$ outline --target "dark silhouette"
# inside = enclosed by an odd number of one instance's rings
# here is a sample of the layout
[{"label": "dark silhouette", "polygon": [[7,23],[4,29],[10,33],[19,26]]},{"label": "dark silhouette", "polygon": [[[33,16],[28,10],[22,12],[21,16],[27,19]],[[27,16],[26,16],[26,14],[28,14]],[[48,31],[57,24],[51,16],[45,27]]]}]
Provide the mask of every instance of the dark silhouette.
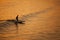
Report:
[{"label": "dark silhouette", "polygon": [[18,23],[18,17],[19,15],[16,16],[16,20]]},{"label": "dark silhouette", "polygon": [[15,23],[17,31],[18,34],[18,24],[25,24],[23,22],[25,21],[19,20],[18,19],[19,14],[18,16],[17,14]]},{"label": "dark silhouette", "polygon": [[[9,20],[11,19],[7,20],[0,20],[0,22],[1,22],[3,23],[0,23],[0,27],[6,28],[7,27],[10,25],[11,27],[13,24],[13,22],[16,26],[17,33],[18,31],[18,24],[24,24],[25,21],[19,20],[18,19],[19,14],[18,16],[17,14],[16,19],[16,20],[13,19]],[[4,22],[1,21],[6,21]]]},{"label": "dark silhouette", "polygon": [[11,19],[13,20],[7,20],[5,21],[14,22],[16,24],[24,24],[25,21],[19,20],[18,19],[18,15],[16,16],[16,20]]}]

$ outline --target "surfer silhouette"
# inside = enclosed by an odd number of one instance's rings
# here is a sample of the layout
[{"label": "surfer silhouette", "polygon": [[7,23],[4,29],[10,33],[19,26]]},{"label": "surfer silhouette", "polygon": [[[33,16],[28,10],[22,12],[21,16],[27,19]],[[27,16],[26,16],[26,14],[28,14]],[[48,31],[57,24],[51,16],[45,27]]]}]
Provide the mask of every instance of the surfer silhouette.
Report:
[{"label": "surfer silhouette", "polygon": [[16,16],[16,20],[18,23],[18,17],[19,15]]}]

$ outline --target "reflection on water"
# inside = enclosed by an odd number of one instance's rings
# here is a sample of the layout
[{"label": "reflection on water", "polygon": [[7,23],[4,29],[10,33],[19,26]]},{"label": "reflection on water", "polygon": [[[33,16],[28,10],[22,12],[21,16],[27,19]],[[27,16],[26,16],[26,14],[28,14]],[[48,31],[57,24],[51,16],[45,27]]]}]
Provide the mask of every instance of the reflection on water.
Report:
[{"label": "reflection on water", "polygon": [[[56,22],[60,23],[56,20],[56,18],[52,17],[53,18],[47,17],[43,17],[41,16],[40,18],[40,14],[39,16],[34,18],[30,18],[30,19],[26,21],[24,25],[20,24],[18,25],[19,27],[18,29],[18,33],[16,33],[16,28],[14,24],[12,23],[14,25],[3,28],[1,28],[0,33],[1,33],[0,36],[0,40],[14,40],[12,39],[17,40],[60,40],[60,30],[59,32],[60,28],[59,30],[60,26],[59,28],[58,24],[56,24]],[[41,19],[41,17],[42,17],[42,18]],[[57,18],[57,19],[58,19],[59,18]],[[29,20],[30,20],[30,21],[29,22]]]}]

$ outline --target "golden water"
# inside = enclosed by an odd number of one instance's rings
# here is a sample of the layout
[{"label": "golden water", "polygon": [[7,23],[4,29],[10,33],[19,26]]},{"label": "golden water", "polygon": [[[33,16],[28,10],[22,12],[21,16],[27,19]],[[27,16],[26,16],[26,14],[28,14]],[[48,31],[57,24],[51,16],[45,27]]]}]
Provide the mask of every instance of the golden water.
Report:
[{"label": "golden water", "polygon": [[[47,12],[43,13],[40,14],[35,17],[31,17],[27,18],[30,20],[25,20],[25,24],[18,24],[19,28],[18,27],[18,31],[17,33],[16,26],[13,22],[11,26],[10,24],[6,29],[5,27],[3,31],[1,35],[0,33],[0,40],[60,40],[60,16],[59,12],[60,14],[59,9],[59,0],[0,0],[0,18],[1,20],[14,19],[18,13],[19,15],[19,17],[23,15],[28,15],[26,14],[32,13],[43,10],[47,9],[45,8],[53,7],[53,9]],[[0,29],[0,31],[1,31],[1,30]]]}]

